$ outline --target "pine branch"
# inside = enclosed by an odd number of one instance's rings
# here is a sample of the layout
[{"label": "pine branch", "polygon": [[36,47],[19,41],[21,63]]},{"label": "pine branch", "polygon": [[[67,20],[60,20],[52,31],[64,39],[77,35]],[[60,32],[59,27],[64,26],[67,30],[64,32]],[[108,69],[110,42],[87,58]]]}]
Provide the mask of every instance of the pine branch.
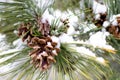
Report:
[{"label": "pine branch", "polygon": [[120,0],[114,0],[108,1],[110,0],[105,0],[103,1],[107,4],[105,5],[108,6],[108,13],[110,18],[113,14],[114,15],[119,14],[120,13],[120,9],[119,6]]},{"label": "pine branch", "polygon": [[[45,11],[48,6],[46,6],[48,4],[43,4],[40,2],[39,6],[40,4],[45,5],[41,7],[40,7],[36,5],[37,3],[37,1],[29,0],[24,0],[26,1],[20,0],[14,0],[16,1],[12,3],[4,2],[0,2],[0,4],[2,7],[0,10],[1,10],[0,13],[1,18],[0,25],[0,32],[8,35],[6,36],[8,36],[10,35],[8,34],[14,35],[13,31],[19,28],[17,27],[22,23],[29,23],[27,22],[31,23],[30,22],[34,24],[36,24],[36,22],[35,22],[37,17],[41,17],[42,15]],[[16,39],[16,38],[9,40],[11,38],[9,36],[8,38],[7,40],[11,41],[10,42]],[[33,24],[32,26],[34,26]],[[49,1],[48,2],[49,4]]]},{"label": "pine branch", "polygon": [[[75,8],[79,7],[79,1],[81,0],[69,0],[63,1],[65,0],[58,1],[60,0],[55,0],[53,7],[53,8],[62,10],[63,11],[67,11],[65,10],[69,9],[74,11]],[[61,7],[60,8],[60,6],[61,6]]]},{"label": "pine branch", "polygon": [[[5,73],[0,73],[1,76],[8,74],[10,74],[11,75],[7,78],[10,80],[17,76],[17,80],[22,80],[20,79],[29,80],[33,80],[31,79],[38,80],[67,80],[65,79],[74,80],[79,80],[83,79],[83,80],[87,79],[90,80],[97,79],[99,80],[104,79],[108,79],[112,72],[110,67],[102,64],[97,61],[94,57],[87,56],[83,56],[82,53],[76,51],[74,47],[75,46],[71,47],[71,45],[84,46],[90,47],[93,45],[84,44],[82,43],[78,44],[74,43],[70,44],[62,44],[60,41],[60,48],[55,48],[58,43],[54,42],[51,38],[51,36],[55,36],[59,37],[62,34],[67,32],[68,25],[63,21],[63,25],[59,27],[59,20],[55,20],[52,24],[49,24],[47,20],[43,24],[42,20],[42,16],[46,10],[50,7],[49,1],[43,4],[42,3],[43,0],[13,0],[15,1],[10,3],[4,2],[0,2],[0,6],[2,6],[0,13],[1,20],[0,23],[0,32],[4,33],[5,34],[14,36],[12,32],[17,29],[18,29],[18,35],[23,38],[22,39],[22,40],[27,42],[27,46],[29,46],[21,50],[16,52],[6,53],[0,54],[0,60],[4,59],[6,59],[0,62],[0,67],[5,66],[10,63],[19,64]],[[74,9],[73,2],[78,8],[78,4],[79,0],[73,1],[74,0],[69,0],[67,4],[66,3],[62,1],[64,6],[63,5],[64,10],[67,10],[69,6],[72,9]],[[99,30],[97,27],[97,30],[91,30],[85,33],[81,33],[76,37],[82,37],[87,34],[87,37],[90,32],[95,32]],[[84,5],[85,3],[85,8],[91,6],[90,4],[86,2],[88,0],[85,0]],[[17,38],[15,37],[10,40],[11,42]],[[55,7],[57,6],[55,5],[59,3],[54,3],[56,4],[52,6]],[[102,49],[98,47],[97,47],[97,49]],[[11,36],[7,39],[9,40]],[[34,51],[31,51],[31,47],[32,49]],[[30,51],[29,56],[28,55],[28,51],[29,53]],[[30,60],[31,62],[33,64],[30,64]],[[41,69],[39,71],[38,67],[39,68]],[[114,57],[119,60],[118,58]],[[119,45],[116,46],[119,47]],[[20,27],[19,29],[17,28]]]},{"label": "pine branch", "polygon": [[[62,44],[61,49],[62,51],[60,52],[58,57],[56,57],[56,61],[59,62],[55,64],[56,68],[57,68],[58,72],[61,72],[65,74],[68,74],[69,78],[73,80],[75,77],[73,77],[75,74],[75,72],[80,75],[83,75],[83,79],[84,78],[91,80],[92,80],[92,76],[96,77],[97,79],[101,78],[100,79],[102,78],[103,75],[106,76],[107,79],[107,76],[104,71],[104,70],[106,71],[107,69],[106,67],[106,70],[104,65],[104,69],[105,70],[101,69],[102,67],[103,68],[102,64],[100,68],[100,65],[98,62],[98,65],[94,59],[89,57],[89,58],[86,59],[84,56],[80,55],[80,53],[78,53],[73,49],[69,46],[67,45],[69,44]],[[76,79],[79,79],[77,80],[82,79],[78,76],[76,76]],[[94,75],[89,75],[92,74]],[[101,74],[102,76],[100,76]],[[98,68],[95,68],[96,67]],[[96,74],[93,74],[94,73]],[[64,80],[64,77],[63,78]]]}]

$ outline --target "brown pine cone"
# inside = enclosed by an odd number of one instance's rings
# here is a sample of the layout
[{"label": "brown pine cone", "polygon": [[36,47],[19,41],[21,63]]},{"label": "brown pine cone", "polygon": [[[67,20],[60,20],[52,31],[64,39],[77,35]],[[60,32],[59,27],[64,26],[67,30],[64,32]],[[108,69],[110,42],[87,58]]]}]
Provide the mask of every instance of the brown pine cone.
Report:
[{"label": "brown pine cone", "polygon": [[18,36],[20,36],[24,34],[28,31],[27,27],[20,27],[18,30]]},{"label": "brown pine cone", "polygon": [[111,33],[109,34],[111,34],[117,38],[120,38],[120,26],[119,25],[115,26],[111,24],[110,26],[105,29],[109,32]]},{"label": "brown pine cone", "polygon": [[31,55],[32,61],[31,60],[32,64],[37,68],[41,68],[39,69],[45,70],[49,68],[51,64],[56,62],[57,61],[53,58],[56,56],[57,56],[57,55],[60,51],[60,49],[56,48],[57,44],[55,41],[54,43],[50,37],[39,37],[41,38],[37,37],[34,37],[32,38],[30,43],[28,43],[28,46],[34,49],[34,50],[29,53],[30,57]]},{"label": "brown pine cone", "polygon": [[117,21],[119,25],[120,22],[120,17],[117,17]]},{"label": "brown pine cone", "polygon": [[59,47],[58,49],[57,47],[57,43],[52,41],[51,37],[49,36],[50,34],[50,26],[47,20],[46,21],[45,23],[42,22],[40,18],[38,18],[37,21],[37,25],[36,29],[37,27],[38,31],[39,32],[43,35],[41,36],[33,36],[34,33],[32,32],[34,31],[33,28],[30,28],[31,24],[30,23],[28,24],[21,24],[19,29],[17,30],[19,31],[18,35],[21,36],[22,36],[22,40],[25,41],[26,39],[28,47],[32,48],[33,49],[29,54],[29,55],[31,58],[32,59],[30,63],[31,63],[37,68],[41,68],[39,69],[45,70],[49,68],[51,64],[56,62],[57,61],[53,58],[56,56],[57,56],[60,51]]},{"label": "brown pine cone", "polygon": [[47,20],[44,22],[42,22],[41,18],[38,18],[37,21],[38,26],[38,30],[43,36],[47,36],[50,35],[50,26]]},{"label": "brown pine cone", "polygon": [[32,36],[31,36],[30,32],[30,28],[31,24],[29,23],[25,23],[27,24],[22,23],[18,29],[18,36],[23,38],[22,39],[23,43],[27,38],[27,42],[30,42]]},{"label": "brown pine cone", "polygon": [[93,21],[94,22],[96,26],[101,27],[103,24],[105,20],[106,22],[106,19],[107,13],[102,14],[104,13],[100,13],[100,19],[95,20],[94,18]]}]

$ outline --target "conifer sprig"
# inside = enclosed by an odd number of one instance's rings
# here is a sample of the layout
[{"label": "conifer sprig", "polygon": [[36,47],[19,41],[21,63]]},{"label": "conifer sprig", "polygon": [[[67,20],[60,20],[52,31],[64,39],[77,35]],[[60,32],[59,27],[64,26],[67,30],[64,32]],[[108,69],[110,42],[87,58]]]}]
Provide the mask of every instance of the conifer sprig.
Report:
[{"label": "conifer sprig", "polygon": [[[95,57],[86,56],[82,55],[82,53],[76,51],[76,45],[77,44],[64,44],[60,41],[60,47],[56,48],[57,43],[54,42],[51,38],[51,36],[57,36],[59,39],[59,36],[66,33],[69,26],[63,21],[63,25],[59,27],[58,26],[59,22],[57,21],[53,21],[53,23],[49,24],[47,20],[44,22],[42,22],[42,16],[44,13],[51,5],[49,1],[43,4],[41,2],[45,0],[15,0],[12,2],[0,2],[1,7],[2,6],[0,13],[1,20],[0,23],[0,32],[5,33],[3,34],[8,34],[8,33],[13,35],[13,31],[18,29],[18,32],[19,36],[23,39],[23,43],[25,41],[27,42],[27,46],[23,49],[19,51],[10,53],[3,53],[3,55],[0,55],[1,60],[3,58],[10,57],[4,61],[0,63],[0,66],[4,66],[10,63],[18,63],[18,65],[13,67],[13,68],[8,71],[1,73],[0,74],[2,76],[7,74],[11,74],[8,78],[9,80],[14,78],[14,77],[18,75],[17,80],[25,79],[23,80],[33,80],[31,79],[38,80],[67,80],[65,79],[73,80],[77,80],[86,79],[93,80],[93,78],[100,80],[104,78],[108,79],[108,75],[112,74],[110,67],[102,64],[97,61],[96,61]],[[30,64],[31,59],[33,64]],[[32,53],[31,50],[35,50]],[[77,4],[77,1],[74,2]],[[77,46],[81,46],[82,45],[77,45]],[[29,55],[28,57],[28,53],[30,53]],[[42,68],[42,70],[38,69]],[[72,4],[73,3],[69,4],[72,5]],[[13,40],[14,39],[10,40],[13,41]],[[73,2],[75,1],[70,1]],[[87,34],[88,35],[89,31]],[[83,43],[82,46],[84,45]],[[34,64],[35,66],[32,65]],[[81,77],[78,76],[80,75]]]}]

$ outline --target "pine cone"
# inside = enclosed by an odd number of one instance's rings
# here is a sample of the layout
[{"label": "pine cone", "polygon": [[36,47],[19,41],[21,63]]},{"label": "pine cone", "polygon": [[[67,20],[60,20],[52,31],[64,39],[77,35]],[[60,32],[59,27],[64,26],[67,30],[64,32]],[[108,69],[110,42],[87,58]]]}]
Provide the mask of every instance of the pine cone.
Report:
[{"label": "pine cone", "polygon": [[18,35],[19,37],[22,36],[22,39],[23,43],[28,37],[28,40],[29,38],[28,43],[31,38],[30,30],[29,29],[31,25],[30,23],[24,24],[22,23],[18,29]]},{"label": "pine cone", "polygon": [[29,53],[29,55],[30,55],[32,59],[31,63],[33,63],[37,69],[39,66],[40,69],[45,70],[49,68],[52,63],[56,62],[56,60],[54,58],[55,55],[56,57],[59,52],[59,48],[56,48],[57,44],[58,43],[53,42],[51,38],[49,37],[40,37],[42,38],[37,37],[33,37],[30,43],[28,43],[28,46],[34,49],[34,50]]},{"label": "pine cone", "polygon": [[37,20],[38,27],[38,31],[44,36],[50,35],[50,26],[47,20],[45,22],[41,22],[43,21],[39,18]]},{"label": "pine cone", "polygon": [[104,21],[106,21],[106,19],[107,13],[102,14],[104,13],[100,13],[100,19],[96,19],[98,20],[94,19],[93,22],[94,22],[96,26],[101,27],[102,26]]},{"label": "pine cone", "polygon": [[38,29],[38,33],[39,32],[43,35],[41,36],[33,36],[34,33],[32,32],[34,31],[33,28],[30,28],[31,24],[30,23],[28,24],[21,24],[19,29],[17,30],[19,31],[18,35],[21,36],[22,36],[22,40],[25,41],[26,39],[28,47],[32,48],[33,49],[29,54],[29,55],[31,58],[32,59],[31,62],[36,68],[41,68],[39,69],[45,70],[49,68],[52,63],[56,62],[57,61],[53,58],[56,56],[57,56],[60,51],[59,47],[58,49],[57,47],[57,43],[52,41],[51,37],[50,36],[50,25],[49,25],[47,20],[44,24],[41,20],[41,19],[38,18],[37,20],[37,24],[38,24],[36,28]]},{"label": "pine cone", "polygon": [[120,22],[120,17],[117,17],[117,21],[119,25]]},{"label": "pine cone", "polygon": [[108,27],[105,29],[112,34],[117,38],[120,38],[120,17],[115,18],[117,19],[118,25],[112,25],[112,24]]},{"label": "pine cone", "polygon": [[18,36],[20,36],[26,33],[28,30],[26,27],[20,27],[18,30]]}]

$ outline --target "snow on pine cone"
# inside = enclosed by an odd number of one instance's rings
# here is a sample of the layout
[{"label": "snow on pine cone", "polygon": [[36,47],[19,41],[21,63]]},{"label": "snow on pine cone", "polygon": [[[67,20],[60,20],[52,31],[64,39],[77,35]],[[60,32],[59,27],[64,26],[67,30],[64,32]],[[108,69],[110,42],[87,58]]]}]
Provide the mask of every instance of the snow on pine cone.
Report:
[{"label": "snow on pine cone", "polygon": [[107,6],[106,8],[105,4],[102,4],[104,3],[100,0],[95,0],[93,1],[93,5],[92,9],[94,10],[92,10],[95,16],[93,20],[94,24],[98,27],[101,27],[102,26],[104,21],[106,21],[107,11]]},{"label": "snow on pine cone", "polygon": [[42,36],[33,36],[33,30],[31,30],[32,28],[31,29],[31,24],[21,24],[19,29],[18,30],[18,36],[20,36],[21,37],[22,35],[22,40],[27,42],[28,47],[32,48],[33,49],[29,54],[29,55],[31,58],[32,59],[31,62],[36,68],[41,68],[39,69],[45,70],[49,68],[52,63],[56,62],[55,58],[53,57],[57,56],[60,50],[59,47],[56,46],[58,45],[57,42],[52,41],[50,34],[49,36],[50,27],[47,21],[44,23],[42,23],[39,19],[38,23],[39,23],[37,27],[38,27],[38,32],[41,32]]},{"label": "snow on pine cone", "polygon": [[117,38],[120,38],[120,16],[118,17],[116,17],[116,19],[112,21],[112,23],[105,29],[112,34]]},{"label": "snow on pine cone", "polygon": [[37,23],[38,31],[44,36],[50,35],[50,26],[47,20],[43,21],[42,19],[38,17],[37,19]]},{"label": "snow on pine cone", "polygon": [[100,13],[96,15],[95,16],[95,17],[93,21],[96,26],[101,27],[103,24],[105,20],[106,22],[106,19],[107,13]]}]

